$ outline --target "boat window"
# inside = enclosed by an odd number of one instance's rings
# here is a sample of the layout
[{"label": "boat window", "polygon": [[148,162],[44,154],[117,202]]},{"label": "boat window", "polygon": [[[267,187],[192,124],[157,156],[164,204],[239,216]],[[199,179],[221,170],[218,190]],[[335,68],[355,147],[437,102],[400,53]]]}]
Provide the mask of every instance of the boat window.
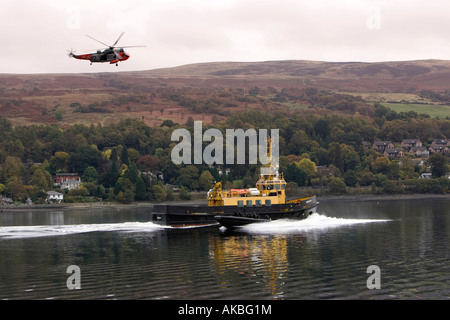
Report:
[{"label": "boat window", "polygon": [[267,186],[267,190],[273,190],[273,186],[274,188],[273,184],[268,184]]},{"label": "boat window", "polygon": [[251,205],[252,207],[252,200],[246,200],[246,206],[250,207]]},{"label": "boat window", "polygon": [[262,206],[261,205],[261,200],[255,200],[255,205],[258,207]]},{"label": "boat window", "polygon": [[271,200],[270,199],[266,199],[265,201],[265,205],[267,206],[271,206]]},{"label": "boat window", "polygon": [[275,190],[279,190],[280,189],[280,185],[278,184],[275,185]]},{"label": "boat window", "polygon": [[238,200],[237,203],[238,207],[243,207],[244,205],[244,204],[243,200]]},{"label": "boat window", "polygon": [[285,190],[286,186],[286,184],[282,184],[281,187],[282,190]]}]

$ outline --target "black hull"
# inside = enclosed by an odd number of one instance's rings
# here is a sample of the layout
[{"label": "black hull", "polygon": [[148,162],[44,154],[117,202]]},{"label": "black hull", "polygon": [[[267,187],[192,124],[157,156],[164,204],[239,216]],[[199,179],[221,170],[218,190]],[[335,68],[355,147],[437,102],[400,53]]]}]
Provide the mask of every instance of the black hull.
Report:
[{"label": "black hull", "polygon": [[216,217],[232,217],[230,216],[258,219],[265,221],[284,219],[292,219],[299,220],[307,218],[311,214],[315,212],[318,204],[314,195],[310,201],[299,203],[274,204],[269,206],[254,206],[250,207],[226,206],[192,206],[170,205],[155,205],[154,210],[151,215],[151,220],[153,223],[175,227],[199,226],[212,225],[217,225],[220,221]]},{"label": "black hull", "polygon": [[227,215],[215,216],[215,219],[223,226],[229,229],[231,229],[244,226],[249,224],[269,222],[275,220],[283,219],[300,220],[306,219],[308,217],[313,213],[316,212],[317,204],[316,205],[307,209],[303,209],[292,212],[285,212],[282,214],[278,213],[274,213],[267,215],[262,216],[256,213],[244,215],[237,213],[233,215]]}]

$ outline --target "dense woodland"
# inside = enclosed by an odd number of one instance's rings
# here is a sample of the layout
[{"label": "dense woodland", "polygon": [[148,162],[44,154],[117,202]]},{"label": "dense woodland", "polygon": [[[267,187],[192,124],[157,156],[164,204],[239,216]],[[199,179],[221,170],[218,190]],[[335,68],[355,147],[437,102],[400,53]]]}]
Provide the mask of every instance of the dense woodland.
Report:
[{"label": "dense woodland", "polygon": [[[274,88],[269,102],[287,104],[293,101],[299,101],[311,107],[304,109],[287,108],[285,112],[269,109],[265,111],[255,109],[226,113],[226,109],[234,105],[223,105],[227,97],[210,101],[206,103],[175,93],[167,95],[168,100],[177,101],[179,105],[196,111],[223,115],[225,120],[216,119],[212,125],[203,124],[203,130],[213,127],[223,131],[230,129],[280,129],[280,168],[289,184],[288,192],[293,195],[297,193],[299,187],[313,188],[320,192],[345,193],[350,189],[392,193],[413,192],[447,193],[450,189],[450,180],[445,176],[449,171],[449,154],[434,154],[428,158],[425,165],[415,165],[411,158],[405,157],[400,160],[392,160],[373,150],[363,148],[363,140],[371,144],[376,140],[389,140],[397,143],[403,139],[419,139],[428,147],[434,139],[446,139],[450,137],[450,120],[433,118],[427,115],[414,112],[398,113],[379,104],[369,104],[357,97],[320,92],[315,89],[303,90],[299,96],[289,90],[276,91]],[[228,167],[200,165],[175,165],[171,160],[171,149],[178,143],[171,141],[172,132],[179,127],[193,131],[193,119],[189,117],[185,122],[179,124],[167,119],[158,127],[150,127],[140,120],[125,119],[116,124],[104,125],[88,125],[74,124],[68,127],[56,125],[43,125],[14,126],[5,117],[0,117],[0,193],[18,202],[29,198],[38,203],[44,202],[48,191],[53,189],[53,176],[57,173],[71,172],[80,174],[83,184],[79,189],[66,192],[65,201],[82,201],[115,200],[126,203],[145,200],[160,201],[176,199],[189,199],[191,190],[205,191],[212,187],[215,181],[223,181],[225,186],[239,188],[253,186],[259,175],[259,165],[232,165]],[[243,96],[250,103],[257,102],[260,89],[256,87]],[[103,112],[103,110],[87,109],[79,104],[73,104],[77,112]],[[433,179],[419,179],[420,174],[429,170],[433,175]],[[174,184],[179,187],[178,191],[173,191]]]}]

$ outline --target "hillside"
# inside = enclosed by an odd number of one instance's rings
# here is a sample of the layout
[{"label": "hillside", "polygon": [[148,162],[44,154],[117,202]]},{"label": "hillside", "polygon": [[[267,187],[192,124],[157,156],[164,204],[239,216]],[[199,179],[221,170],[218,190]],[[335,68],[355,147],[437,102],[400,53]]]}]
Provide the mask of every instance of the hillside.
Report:
[{"label": "hillside", "polygon": [[[311,88],[333,92],[356,106],[347,110],[343,108],[334,108],[335,112],[354,112],[371,113],[363,108],[369,108],[375,102],[395,104],[412,109],[419,103],[422,107],[421,112],[438,104],[445,109],[438,116],[446,116],[450,109],[449,85],[450,81],[450,61],[434,60],[372,63],[352,62],[282,61],[254,62],[222,62],[194,64],[171,68],[144,71],[89,74],[51,74],[29,75],[0,74],[0,114],[6,117],[14,124],[47,123],[58,123],[65,125],[76,123],[111,123],[125,117],[139,118],[149,125],[159,125],[165,120],[183,123],[190,117],[208,122],[223,118],[236,111],[252,108],[268,111],[292,112],[299,109],[304,110],[323,106],[324,101],[308,93]],[[355,101],[348,97],[355,97]]]}]

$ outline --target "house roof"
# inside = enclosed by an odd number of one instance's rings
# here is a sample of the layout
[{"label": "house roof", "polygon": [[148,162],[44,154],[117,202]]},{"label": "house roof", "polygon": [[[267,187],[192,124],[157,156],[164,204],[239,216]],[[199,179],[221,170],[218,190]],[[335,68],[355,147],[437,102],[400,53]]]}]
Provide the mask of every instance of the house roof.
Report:
[{"label": "house roof", "polygon": [[68,179],[63,182],[60,184],[80,184],[82,183],[78,180],[72,179]]},{"label": "house roof", "polygon": [[420,141],[420,139],[403,139],[402,142],[406,144],[411,144],[416,143]]},{"label": "house roof", "polygon": [[435,139],[434,138],[433,143],[438,144],[447,144],[449,141],[449,139]]},{"label": "house roof", "polygon": [[427,151],[427,148],[425,147],[412,147],[410,150],[410,152],[423,151],[421,152],[426,151]]},{"label": "house roof", "polygon": [[434,145],[430,146],[429,150],[441,150],[441,151],[446,149],[447,147],[447,145],[443,144],[435,144],[437,145],[432,146]]},{"label": "house roof", "polygon": [[386,149],[385,153],[386,152],[389,154],[396,154],[404,151],[401,149]]},{"label": "house roof", "polygon": [[388,145],[392,143],[391,141],[375,141],[374,144],[377,145]]},{"label": "house roof", "polygon": [[50,195],[62,195],[64,194],[54,191],[48,191],[47,194]]}]

